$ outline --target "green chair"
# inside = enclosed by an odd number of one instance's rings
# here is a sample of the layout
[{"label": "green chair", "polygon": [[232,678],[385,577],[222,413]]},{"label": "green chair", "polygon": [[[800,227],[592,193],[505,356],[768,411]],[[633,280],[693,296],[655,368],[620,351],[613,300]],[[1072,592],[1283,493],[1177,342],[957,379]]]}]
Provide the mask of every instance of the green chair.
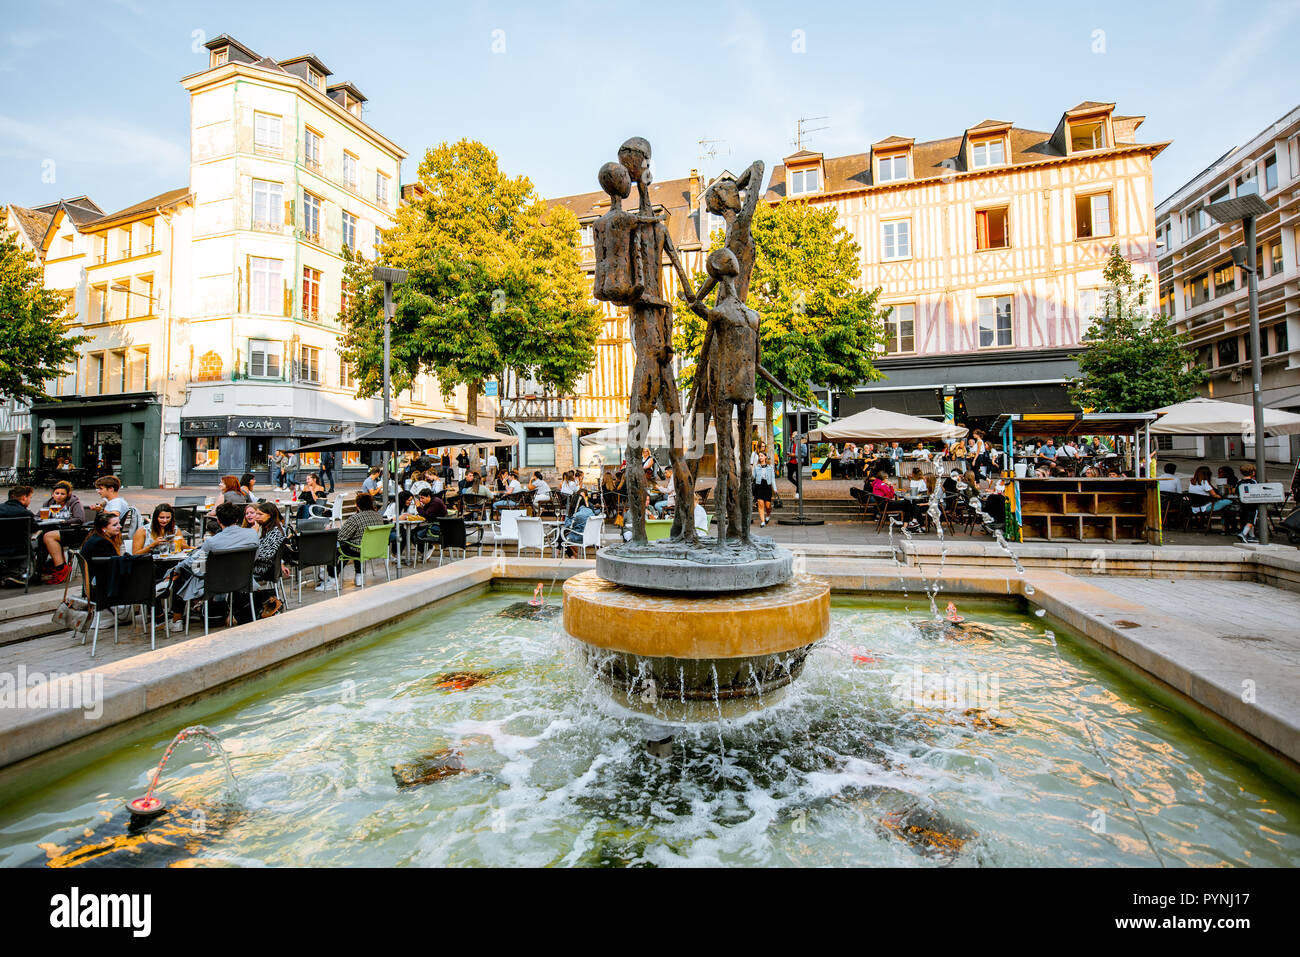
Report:
[{"label": "green chair", "polygon": [[673,519],[649,519],[645,521],[646,535],[648,541],[655,541],[669,539],[673,523]]},{"label": "green chair", "polygon": [[[364,529],[361,541],[359,560],[363,565],[362,588],[365,580],[364,569],[365,563],[372,560],[384,559],[386,578],[391,581],[389,566],[390,559],[389,546],[390,535],[396,528],[394,523],[385,524],[368,526]],[[340,546],[338,557],[340,562],[358,561],[357,557],[345,555]]]}]

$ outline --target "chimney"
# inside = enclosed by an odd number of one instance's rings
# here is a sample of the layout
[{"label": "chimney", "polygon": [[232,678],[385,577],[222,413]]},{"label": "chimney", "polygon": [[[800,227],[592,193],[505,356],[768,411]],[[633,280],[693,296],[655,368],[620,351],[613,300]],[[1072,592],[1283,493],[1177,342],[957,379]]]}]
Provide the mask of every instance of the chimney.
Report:
[{"label": "chimney", "polygon": [[689,193],[690,207],[693,209],[697,206],[701,190],[701,180],[697,169],[692,169],[690,173],[689,182]]}]

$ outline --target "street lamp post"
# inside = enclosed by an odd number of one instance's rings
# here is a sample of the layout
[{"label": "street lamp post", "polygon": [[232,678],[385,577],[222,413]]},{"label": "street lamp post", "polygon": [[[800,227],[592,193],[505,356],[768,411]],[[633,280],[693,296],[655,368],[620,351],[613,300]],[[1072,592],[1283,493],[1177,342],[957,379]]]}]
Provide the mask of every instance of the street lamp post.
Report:
[{"label": "street lamp post", "polygon": [[[1269,205],[1256,193],[1250,193],[1209,205],[1208,212],[1216,221],[1225,224],[1242,221],[1245,245],[1244,256],[1232,255],[1235,262],[1247,271],[1251,357],[1256,473],[1258,482],[1265,482],[1265,431],[1262,393],[1261,346],[1258,306],[1258,284],[1256,256],[1256,218],[1270,211]],[[1256,522],[1256,533],[1261,545],[1269,544],[1269,530],[1266,504],[1260,504],[1260,517]]]},{"label": "street lamp post", "polygon": [[[373,270],[373,279],[384,283],[383,332],[384,339],[383,370],[382,421],[386,425],[390,420],[390,324],[393,317],[392,286],[407,282],[409,274],[408,270],[376,265]],[[388,476],[382,473],[389,471],[385,467],[381,473],[381,504],[386,506],[387,498]],[[396,471],[395,465],[396,449],[394,444],[392,463],[394,480]]]}]

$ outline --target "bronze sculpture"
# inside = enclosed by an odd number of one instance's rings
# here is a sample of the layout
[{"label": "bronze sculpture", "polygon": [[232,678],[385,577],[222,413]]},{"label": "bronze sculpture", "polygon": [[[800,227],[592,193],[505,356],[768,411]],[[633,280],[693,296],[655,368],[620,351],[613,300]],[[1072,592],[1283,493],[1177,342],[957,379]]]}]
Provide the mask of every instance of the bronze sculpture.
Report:
[{"label": "bronze sculpture", "polygon": [[[709,255],[706,268],[710,278],[705,290],[716,284],[719,288],[714,308],[706,308],[697,297],[691,308],[708,323],[702,355],[708,358],[698,374],[697,391],[710,406],[709,412],[717,425],[717,484],[715,492],[718,550],[726,549],[730,530],[743,545],[750,542],[748,519],[752,505],[752,467],[749,456],[741,452],[738,470],[731,425],[733,406],[739,420],[739,436],[749,436],[753,415],[759,339],[759,318],[757,312],[747,307],[739,297],[735,284],[740,272],[738,257],[725,246]],[[732,499],[737,503],[738,527],[732,528]]]},{"label": "bronze sculpture", "polygon": [[[694,299],[692,287],[663,218],[654,215],[650,195],[650,144],[642,137],[632,137],[619,148],[618,161],[627,173],[627,181],[606,163],[598,179],[611,198],[611,210],[597,221],[597,281],[592,293],[598,299],[627,305],[636,361],[629,401],[629,429],[626,456],[632,539],[635,546],[647,544],[644,520],[645,478],[640,463],[642,425],[647,428],[656,408],[664,414],[668,432],[676,499],[680,504],[693,502],[693,479],[685,459],[681,403],[672,366],[672,306],[662,295],[661,262],[666,253],[689,299]],[[689,507],[676,509],[671,539],[693,547],[697,538]],[[629,195],[632,182],[638,186],[639,208],[635,215],[622,210],[621,201]]]}]

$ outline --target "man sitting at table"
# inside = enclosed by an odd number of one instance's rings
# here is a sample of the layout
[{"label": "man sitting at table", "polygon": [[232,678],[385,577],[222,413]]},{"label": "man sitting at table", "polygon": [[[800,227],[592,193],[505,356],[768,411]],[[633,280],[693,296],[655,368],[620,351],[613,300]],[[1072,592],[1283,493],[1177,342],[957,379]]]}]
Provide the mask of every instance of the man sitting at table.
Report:
[{"label": "man sitting at table", "polygon": [[[9,490],[7,500],[0,504],[0,518],[23,518],[35,521],[35,517],[29,508],[34,491],[32,487],[23,485],[14,485]],[[8,560],[26,562],[26,549],[30,547],[30,540],[15,539],[2,543]],[[5,584],[11,587],[23,587],[26,583],[17,577],[6,577]]]},{"label": "man sitting at table", "polygon": [[425,523],[414,530],[414,537],[417,544],[437,544],[440,540],[440,527],[437,520],[447,517],[448,512],[444,502],[439,496],[435,495],[431,489],[427,488],[421,490],[418,496],[419,502],[416,508],[416,513],[424,519]]},{"label": "man sitting at table", "polygon": [[1158,483],[1159,490],[1163,493],[1170,494],[1182,494],[1181,482],[1177,475],[1177,465],[1172,462],[1167,462],[1163,468],[1163,473]]},{"label": "man sitting at table", "polygon": [[189,601],[202,596],[204,587],[204,577],[194,571],[195,560],[201,553],[206,561],[212,554],[248,548],[255,548],[260,544],[257,529],[241,527],[240,523],[244,516],[244,509],[232,503],[222,503],[215,508],[215,517],[221,529],[215,534],[209,536],[196,548],[192,549],[171,573],[173,601],[173,612],[172,631],[181,631],[184,626],[184,613]]},{"label": "man sitting at table", "polygon": [[1043,468],[1049,468],[1054,462],[1057,452],[1053,439],[1049,438],[1038,450],[1036,454],[1036,466]]}]

